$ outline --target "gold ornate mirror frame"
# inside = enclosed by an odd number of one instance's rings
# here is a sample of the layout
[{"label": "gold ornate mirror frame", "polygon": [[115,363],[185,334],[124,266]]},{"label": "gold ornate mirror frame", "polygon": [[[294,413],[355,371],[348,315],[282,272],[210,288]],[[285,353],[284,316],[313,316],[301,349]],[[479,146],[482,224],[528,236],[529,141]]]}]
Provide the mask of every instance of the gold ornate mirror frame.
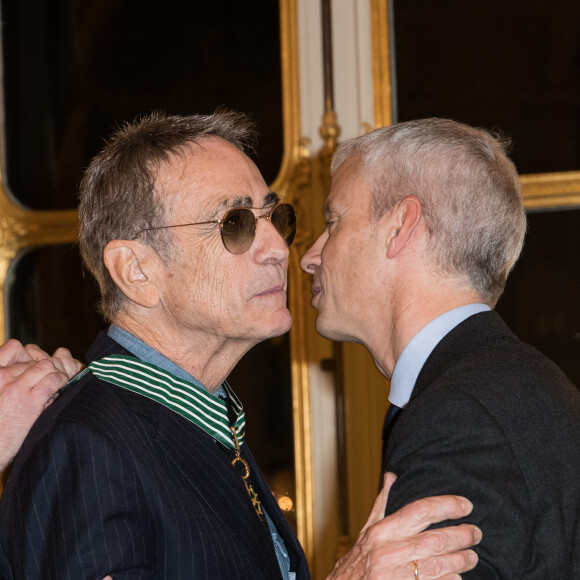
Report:
[{"label": "gold ornate mirror frame", "polygon": [[[313,484],[311,444],[309,382],[306,358],[305,319],[305,291],[300,273],[299,258],[305,250],[307,242],[306,233],[300,232],[290,252],[289,279],[289,306],[294,322],[290,337],[290,351],[292,383],[296,495],[297,532],[309,561],[312,557],[313,533]],[[10,269],[20,255],[31,248],[44,245],[74,243],[77,237],[77,214],[76,210],[54,211],[34,211],[22,207],[9,191],[5,177],[6,158],[3,139],[0,144],[2,164],[0,170],[0,293],[4,306],[0,311],[0,342],[5,341],[7,324],[6,309],[7,282],[10,275]],[[300,144],[300,124],[298,68],[297,6],[296,0],[280,0],[281,73],[282,78],[283,156],[278,176],[272,185],[272,189],[291,202],[301,211],[304,197],[303,193],[309,182],[310,167],[306,150]],[[0,118],[0,125],[4,128],[3,111]],[[2,85],[0,97],[3,104],[4,98]]]},{"label": "gold ornate mirror frame", "polygon": [[[307,362],[306,311],[308,305],[306,297],[311,294],[306,287],[307,280],[302,275],[299,263],[301,257],[307,249],[310,237],[304,228],[300,228],[290,250],[289,267],[289,307],[293,320],[290,336],[290,352],[292,384],[296,496],[297,534],[310,565],[313,557],[313,507],[314,495],[309,375]],[[300,216],[305,214],[305,201],[311,178],[311,165],[308,152],[300,137],[299,73],[297,8],[296,0],[280,0],[280,22],[284,143],[282,164],[278,175],[271,188],[296,207]]]},{"label": "gold ornate mirror frame", "polygon": [[[375,121],[375,127],[381,127],[392,123],[392,93],[393,83],[391,74],[390,35],[390,25],[392,18],[389,8],[390,0],[371,0],[371,16],[373,60],[374,103]],[[568,207],[580,205],[580,171],[563,172],[521,175],[521,179],[526,209],[533,210]]]}]

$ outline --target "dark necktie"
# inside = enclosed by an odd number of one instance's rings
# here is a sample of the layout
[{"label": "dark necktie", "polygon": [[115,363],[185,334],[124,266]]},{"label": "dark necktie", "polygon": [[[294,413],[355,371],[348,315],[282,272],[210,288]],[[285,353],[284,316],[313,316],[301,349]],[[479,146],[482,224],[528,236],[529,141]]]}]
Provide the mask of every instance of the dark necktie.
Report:
[{"label": "dark necktie", "polygon": [[379,489],[382,487],[383,479],[383,475],[386,465],[386,459],[385,455],[387,442],[391,431],[398,416],[402,409],[394,404],[390,404],[385,416],[383,427],[382,438],[383,442],[382,446],[381,473]]}]

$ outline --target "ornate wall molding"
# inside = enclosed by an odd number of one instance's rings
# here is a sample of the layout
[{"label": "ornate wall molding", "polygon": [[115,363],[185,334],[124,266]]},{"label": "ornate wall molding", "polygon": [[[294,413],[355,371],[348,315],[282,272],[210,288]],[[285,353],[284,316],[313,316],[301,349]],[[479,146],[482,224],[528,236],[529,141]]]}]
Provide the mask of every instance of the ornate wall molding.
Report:
[{"label": "ornate wall molding", "polygon": [[[306,298],[309,294],[305,288],[299,262],[311,239],[307,229],[301,228],[290,251],[289,266],[289,308],[294,322],[290,334],[290,353],[292,380],[297,526],[297,533],[308,560],[312,565],[314,537],[313,513],[314,509],[314,490],[312,456],[312,439],[310,397],[310,385],[307,358],[306,318],[305,313],[307,307]],[[308,142],[301,138],[298,40],[297,9],[296,0],[280,0],[280,22],[284,143],[284,152],[280,171],[271,188],[297,207],[299,216],[306,213],[304,201],[311,183],[311,162],[307,146]]]},{"label": "ornate wall molding", "polygon": [[[2,304],[6,304],[6,294],[7,290],[6,279],[9,270],[15,259],[22,253],[35,246],[65,243],[73,243],[77,238],[77,229],[78,223],[77,212],[73,210],[55,211],[36,211],[25,209],[15,203],[12,196],[9,192],[5,180],[0,175],[0,299]],[[7,319],[4,307],[0,312],[0,343],[5,341]]]}]

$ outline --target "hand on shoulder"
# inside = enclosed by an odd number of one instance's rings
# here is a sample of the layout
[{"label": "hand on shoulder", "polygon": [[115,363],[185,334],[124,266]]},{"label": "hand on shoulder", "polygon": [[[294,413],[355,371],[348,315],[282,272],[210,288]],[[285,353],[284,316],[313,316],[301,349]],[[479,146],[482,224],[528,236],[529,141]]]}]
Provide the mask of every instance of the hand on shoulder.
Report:
[{"label": "hand on shoulder", "polygon": [[385,475],[384,486],[375,503],[368,520],[358,536],[353,548],[339,560],[327,580],[344,580],[388,578],[392,580],[414,578],[416,565],[419,576],[423,578],[450,578],[474,568],[478,561],[476,553],[468,548],[481,541],[481,531],[475,526],[467,524],[425,531],[432,524],[449,519],[456,519],[469,515],[473,506],[467,499],[456,496],[443,496],[424,498],[411,503],[389,516],[384,517],[389,490],[397,477],[390,473]]},{"label": "hand on shoulder", "polygon": [[52,403],[58,390],[79,372],[83,366],[79,361],[75,360],[67,349],[59,348],[52,357],[35,345],[24,345],[12,338],[0,347],[0,471],[3,471],[14,458],[34,422],[45,408]]}]

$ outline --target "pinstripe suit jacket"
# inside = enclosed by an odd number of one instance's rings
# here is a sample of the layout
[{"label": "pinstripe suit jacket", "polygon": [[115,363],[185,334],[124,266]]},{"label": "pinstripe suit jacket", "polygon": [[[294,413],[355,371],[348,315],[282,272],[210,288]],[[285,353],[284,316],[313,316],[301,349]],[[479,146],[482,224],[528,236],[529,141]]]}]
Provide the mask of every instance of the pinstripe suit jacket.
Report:
[{"label": "pinstripe suit jacket", "polygon": [[[99,380],[89,373],[61,395],[36,423],[13,464],[0,505],[0,536],[4,577],[25,580],[101,579],[109,573],[116,579],[275,579],[281,576],[268,527],[257,518],[239,474],[230,466],[231,454],[195,425],[153,401]],[[287,545],[293,569],[299,579],[310,578],[302,549],[283,516],[246,444],[242,454],[250,465],[253,485]],[[129,354],[103,333],[92,347],[89,358],[93,360],[114,353]]]},{"label": "pinstripe suit jacket", "polygon": [[400,476],[390,492],[387,514],[417,498],[448,493],[466,496],[474,503],[474,510],[467,520],[483,529],[483,541],[475,548],[481,558],[475,570],[462,576],[467,579],[546,580],[580,577],[580,393],[556,365],[530,346],[519,341],[494,311],[471,316],[444,337],[427,360],[418,377],[409,403],[396,419],[387,443],[384,467]]}]

